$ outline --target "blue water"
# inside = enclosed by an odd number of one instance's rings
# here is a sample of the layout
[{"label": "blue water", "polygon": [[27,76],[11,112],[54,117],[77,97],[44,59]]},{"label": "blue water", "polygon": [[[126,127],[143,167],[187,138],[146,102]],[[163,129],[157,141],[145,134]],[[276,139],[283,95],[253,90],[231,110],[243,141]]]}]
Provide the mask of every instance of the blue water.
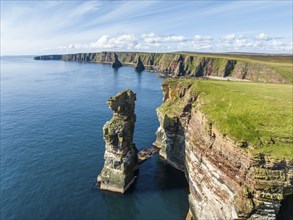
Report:
[{"label": "blue water", "polygon": [[134,141],[139,149],[151,145],[155,138],[155,132],[158,126],[155,109],[161,104],[162,96],[160,85],[162,80],[156,77],[156,73],[143,72],[139,73],[135,72],[132,67],[124,67],[114,72],[110,65],[86,63],[55,61],[35,61],[30,57],[1,57],[1,219],[33,220],[52,219],[178,219],[184,219],[188,209],[187,185],[183,174],[165,164],[157,155],[141,165],[139,176],[134,186],[124,195],[96,190],[92,188],[98,174],[101,170],[103,165],[104,143],[102,136],[102,125],[111,118],[112,113],[106,104],[106,100],[111,96],[126,88],[130,88],[137,93],[136,111],[137,119]]}]

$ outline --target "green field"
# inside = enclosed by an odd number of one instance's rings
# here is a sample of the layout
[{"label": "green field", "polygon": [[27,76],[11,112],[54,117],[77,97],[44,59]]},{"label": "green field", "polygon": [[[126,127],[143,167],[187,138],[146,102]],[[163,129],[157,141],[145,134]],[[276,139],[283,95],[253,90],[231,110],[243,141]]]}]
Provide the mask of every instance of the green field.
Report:
[{"label": "green field", "polygon": [[[207,114],[208,119],[222,134],[240,142],[248,142],[249,147],[245,149],[254,155],[259,153],[263,153],[277,159],[285,159],[293,160],[293,95],[293,86],[288,84],[268,84],[262,83],[240,82],[206,80],[184,79],[176,80],[168,79],[165,83],[174,88],[192,84],[191,91],[195,94],[199,94],[204,103],[199,104],[200,110]],[[178,99],[173,105],[170,103],[163,104],[161,109],[169,112],[176,111],[182,100]],[[194,103],[194,105],[198,104],[199,102]]]}]

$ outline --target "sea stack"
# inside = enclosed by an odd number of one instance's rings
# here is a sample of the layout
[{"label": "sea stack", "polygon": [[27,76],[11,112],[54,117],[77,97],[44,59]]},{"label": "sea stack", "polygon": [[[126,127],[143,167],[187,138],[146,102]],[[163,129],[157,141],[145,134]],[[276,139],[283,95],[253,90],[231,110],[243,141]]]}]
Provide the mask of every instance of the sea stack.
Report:
[{"label": "sea stack", "polygon": [[137,64],[136,65],[135,70],[139,72],[143,71],[144,69],[145,71],[145,67],[140,58],[140,56],[138,56]]},{"label": "sea stack", "polygon": [[122,63],[120,62],[116,53],[114,53],[114,62],[112,64],[112,68],[118,68],[122,67]]},{"label": "sea stack", "polygon": [[100,174],[97,179],[100,184],[100,189],[123,193],[127,190],[134,181],[136,177],[135,173],[138,169],[139,165],[138,166],[137,150],[133,141],[133,137],[135,122],[136,121],[135,106],[136,94],[128,88],[112,97],[106,102],[113,111],[113,118],[105,124],[103,128],[103,134],[105,142],[106,142],[104,160],[105,158],[104,166]]}]

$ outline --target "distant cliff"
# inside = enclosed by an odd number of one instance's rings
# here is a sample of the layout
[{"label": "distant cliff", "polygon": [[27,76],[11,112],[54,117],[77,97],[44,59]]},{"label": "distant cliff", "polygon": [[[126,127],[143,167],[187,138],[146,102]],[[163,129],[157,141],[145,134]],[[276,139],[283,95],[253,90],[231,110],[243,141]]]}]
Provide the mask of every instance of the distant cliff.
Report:
[{"label": "distant cliff", "polygon": [[33,59],[38,60],[59,60],[68,61],[91,62],[113,64],[115,60],[115,53],[119,61],[124,65],[131,65],[135,66],[140,58],[147,71],[155,71],[163,73],[171,77],[200,77],[209,76],[230,77],[249,80],[259,82],[285,83],[290,82],[286,79],[274,69],[271,66],[255,62],[244,61],[240,59],[217,57],[206,55],[196,55],[181,53],[154,53],[132,52],[103,52],[99,53],[84,53],[60,55],[52,55],[38,56]]}]

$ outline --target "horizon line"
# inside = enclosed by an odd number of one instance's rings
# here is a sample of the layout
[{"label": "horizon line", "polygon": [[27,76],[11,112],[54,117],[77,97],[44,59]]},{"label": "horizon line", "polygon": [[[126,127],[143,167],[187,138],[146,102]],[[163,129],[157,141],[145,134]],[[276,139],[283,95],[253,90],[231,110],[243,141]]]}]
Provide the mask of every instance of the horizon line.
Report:
[{"label": "horizon line", "polygon": [[101,53],[105,52],[124,53],[184,53],[203,54],[213,54],[220,55],[218,54],[243,55],[281,55],[285,56],[285,55],[289,56],[293,56],[293,50],[292,53],[286,53],[282,52],[278,53],[270,52],[233,52],[234,51],[228,52],[209,52],[189,51],[170,51],[163,52],[141,51],[116,51],[110,50],[108,51],[104,51],[90,52],[86,52],[66,53],[54,53],[38,55],[36,54],[12,54],[0,55],[0,57],[17,56],[40,56],[59,55],[79,54],[90,53]]}]

